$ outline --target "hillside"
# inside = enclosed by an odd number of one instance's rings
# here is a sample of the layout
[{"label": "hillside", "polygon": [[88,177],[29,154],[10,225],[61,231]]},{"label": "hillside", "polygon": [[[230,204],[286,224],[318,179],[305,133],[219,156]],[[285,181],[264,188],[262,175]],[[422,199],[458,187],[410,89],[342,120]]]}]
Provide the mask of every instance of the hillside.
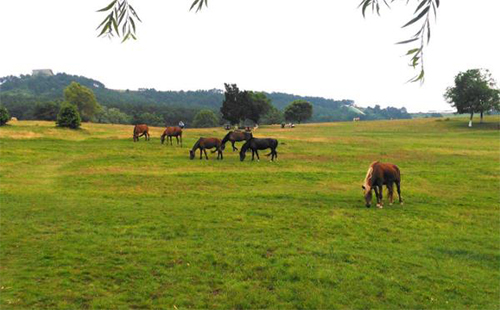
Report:
[{"label": "hillside", "polygon": [[[20,119],[36,119],[33,108],[36,103],[57,102],[63,100],[63,89],[73,81],[90,88],[94,92],[99,103],[109,108],[116,108],[131,116],[147,113],[154,115],[161,122],[177,122],[179,118],[189,121],[200,109],[207,108],[218,112],[224,97],[223,91],[217,89],[190,91],[158,91],[154,89],[128,90],[115,90],[107,88],[102,82],[86,77],[60,73],[53,76],[41,76],[21,75],[20,77],[10,76],[0,78],[0,103],[7,107],[12,115]],[[266,93],[274,106],[281,110],[292,101],[300,99],[308,101],[313,105],[313,116],[310,122],[320,122],[350,120],[361,115],[351,108],[355,101],[347,99],[336,100],[319,97],[307,97],[283,93]],[[369,119],[411,118],[404,108],[400,109],[391,108],[379,110],[367,108],[362,118]],[[154,119],[149,122],[155,123]]]}]

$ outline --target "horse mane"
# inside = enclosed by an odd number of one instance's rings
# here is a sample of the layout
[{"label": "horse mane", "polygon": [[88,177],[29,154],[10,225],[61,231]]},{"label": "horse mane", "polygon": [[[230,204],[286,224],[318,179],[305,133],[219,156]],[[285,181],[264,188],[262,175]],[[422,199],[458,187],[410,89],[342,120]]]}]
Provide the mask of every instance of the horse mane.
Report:
[{"label": "horse mane", "polygon": [[249,147],[250,143],[253,138],[252,136],[252,138],[246,141],[243,145],[240,150],[240,153],[245,153]]},{"label": "horse mane", "polygon": [[199,147],[200,143],[203,138],[201,136],[194,145],[192,149],[192,151],[196,151]]},{"label": "horse mane", "polygon": [[229,131],[224,137],[221,142],[223,144],[224,144],[229,140],[229,136],[233,133],[233,131]]}]

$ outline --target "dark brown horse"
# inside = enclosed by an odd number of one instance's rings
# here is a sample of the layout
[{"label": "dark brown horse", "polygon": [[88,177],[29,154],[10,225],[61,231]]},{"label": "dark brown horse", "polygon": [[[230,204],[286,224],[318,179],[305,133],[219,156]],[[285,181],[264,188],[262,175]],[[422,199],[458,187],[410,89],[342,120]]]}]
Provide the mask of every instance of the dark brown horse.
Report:
[{"label": "dark brown horse", "polygon": [[253,137],[252,133],[250,132],[234,131],[230,131],[222,140],[222,144],[225,145],[227,141],[230,141],[232,145],[234,151],[239,149],[235,147],[235,142],[243,141],[247,141]]},{"label": "dark brown horse", "polygon": [[145,136],[145,140],[148,141],[149,139],[149,129],[147,125],[145,124],[138,124],[134,126],[133,137],[134,142],[139,141],[139,137],[143,136],[143,135]]},{"label": "dark brown horse", "polygon": [[377,198],[377,207],[382,208],[382,197],[383,185],[386,185],[388,191],[390,204],[392,205],[393,201],[393,184],[396,184],[400,203],[403,204],[400,187],[401,178],[399,169],[396,165],[389,163],[383,163],[376,161],[371,164],[368,170],[362,187],[364,191],[364,195],[366,204],[366,207],[370,207],[372,198],[372,189],[374,190]]},{"label": "dark brown horse", "polygon": [[278,141],[276,139],[264,138],[266,139],[254,138],[253,137],[247,141],[242,147],[240,151],[240,161],[244,160],[246,156],[246,151],[251,148],[252,152],[252,160],[254,160],[254,155],[257,155],[257,159],[260,160],[258,150],[262,150],[270,148],[271,152],[265,156],[272,155],[271,160],[272,162],[276,158],[277,160],[277,153],[276,149],[278,145]]},{"label": "dark brown horse", "polygon": [[177,145],[179,145],[179,136],[180,138],[180,145],[182,148],[182,128],[176,126],[174,127],[167,127],[164,131],[161,137],[161,142],[163,145],[166,136],[167,138],[167,146],[168,144],[168,140],[170,137],[170,143],[172,146],[172,137],[175,136],[177,141]]},{"label": "dark brown horse", "polygon": [[218,152],[217,160],[218,159],[223,159],[223,154],[224,146],[219,138],[205,138],[201,137],[194,145],[192,149],[190,151],[190,160],[194,159],[196,150],[200,148],[200,161],[202,158],[203,151],[207,160],[208,160],[206,149],[210,149],[215,148],[215,150],[210,152],[214,153]]}]

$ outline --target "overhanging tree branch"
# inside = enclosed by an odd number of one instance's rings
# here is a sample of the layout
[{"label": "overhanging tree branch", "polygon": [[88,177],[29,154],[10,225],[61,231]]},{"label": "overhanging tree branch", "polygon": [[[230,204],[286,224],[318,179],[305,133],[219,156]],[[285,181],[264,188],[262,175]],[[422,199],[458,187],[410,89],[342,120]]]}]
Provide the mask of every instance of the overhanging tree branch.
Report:
[{"label": "overhanging tree branch", "polygon": [[[440,0],[418,0],[419,3],[414,13],[414,17],[404,25],[401,27],[404,28],[414,25],[417,21],[422,21],[421,27],[419,29],[411,38],[397,43],[395,44],[404,44],[419,43],[416,47],[412,48],[407,51],[406,56],[411,57],[409,65],[415,68],[419,67],[421,72],[408,81],[410,82],[415,82],[419,81],[423,83],[425,75],[424,66],[424,49],[429,44],[431,36],[430,18],[431,12],[437,17],[437,10],[440,4]],[[363,16],[365,17],[366,10],[370,8],[380,16],[380,0],[363,0],[358,7],[361,7]],[[386,0],[382,0],[387,7],[391,6]],[[404,0],[408,4],[411,0]],[[397,0],[391,0],[391,4]]]}]

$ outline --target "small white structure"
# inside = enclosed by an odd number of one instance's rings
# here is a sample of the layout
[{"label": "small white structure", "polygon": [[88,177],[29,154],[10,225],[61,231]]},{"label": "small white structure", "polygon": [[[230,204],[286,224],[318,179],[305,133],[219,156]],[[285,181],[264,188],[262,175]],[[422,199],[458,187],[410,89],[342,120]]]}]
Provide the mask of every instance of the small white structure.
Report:
[{"label": "small white structure", "polygon": [[52,70],[50,69],[34,69],[36,70],[32,70],[32,76],[53,76],[54,74]]}]

